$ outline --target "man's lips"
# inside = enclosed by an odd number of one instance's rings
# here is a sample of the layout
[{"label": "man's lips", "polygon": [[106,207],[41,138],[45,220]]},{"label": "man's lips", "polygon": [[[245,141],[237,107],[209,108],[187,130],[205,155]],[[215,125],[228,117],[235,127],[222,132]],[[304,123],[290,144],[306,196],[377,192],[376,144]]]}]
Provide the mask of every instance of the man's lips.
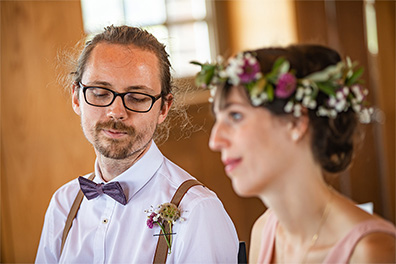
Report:
[{"label": "man's lips", "polygon": [[242,160],[241,158],[236,158],[238,159],[227,159],[223,160],[223,165],[224,163],[226,173],[230,173],[233,170],[240,164]]},{"label": "man's lips", "polygon": [[126,135],[128,135],[128,133],[124,131],[120,131],[111,129],[104,129],[103,132],[108,136],[112,138],[120,138]]}]

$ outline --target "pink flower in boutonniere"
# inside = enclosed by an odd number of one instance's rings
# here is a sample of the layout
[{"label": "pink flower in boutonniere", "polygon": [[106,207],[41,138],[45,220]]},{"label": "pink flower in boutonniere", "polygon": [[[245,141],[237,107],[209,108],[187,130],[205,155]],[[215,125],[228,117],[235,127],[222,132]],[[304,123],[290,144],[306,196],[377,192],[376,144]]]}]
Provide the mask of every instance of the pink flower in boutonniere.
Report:
[{"label": "pink flower in boutonniere", "polygon": [[[156,224],[160,227],[162,231],[164,236],[166,240],[169,250],[168,254],[171,254],[172,236],[175,233],[172,233],[172,225],[177,221],[184,221],[184,219],[180,217],[181,213],[180,209],[174,204],[170,203],[166,203],[159,205],[155,210],[153,207],[149,210],[144,211],[149,214],[146,224],[151,230]],[[169,233],[166,232],[165,228],[165,224],[169,224]]]}]

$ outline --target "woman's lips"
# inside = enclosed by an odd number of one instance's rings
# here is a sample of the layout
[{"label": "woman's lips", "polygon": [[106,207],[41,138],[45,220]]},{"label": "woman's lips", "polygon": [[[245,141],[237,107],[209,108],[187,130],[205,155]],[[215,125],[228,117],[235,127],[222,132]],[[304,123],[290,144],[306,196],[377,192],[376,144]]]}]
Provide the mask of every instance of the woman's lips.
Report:
[{"label": "woman's lips", "polygon": [[223,161],[223,163],[225,167],[225,171],[226,173],[230,173],[232,171],[240,164],[242,159],[240,158],[236,159],[227,159]]}]

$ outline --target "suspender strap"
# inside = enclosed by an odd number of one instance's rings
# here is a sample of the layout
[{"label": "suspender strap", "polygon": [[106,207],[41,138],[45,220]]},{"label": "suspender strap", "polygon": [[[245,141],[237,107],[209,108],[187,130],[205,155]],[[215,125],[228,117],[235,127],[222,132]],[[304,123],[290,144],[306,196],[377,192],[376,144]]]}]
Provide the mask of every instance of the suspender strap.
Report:
[{"label": "suspender strap", "polygon": [[[71,228],[72,224],[73,221],[76,216],[80,206],[83,199],[84,195],[80,189],[74,201],[67,218],[62,237],[62,240],[60,252],[60,256],[61,256],[66,239]],[[95,176],[93,172],[89,177],[88,179],[91,180],[93,180],[94,176]]]},{"label": "suspender strap", "polygon": [[[165,237],[162,231],[161,232],[158,241],[156,251],[154,257],[153,263],[165,263],[167,258],[168,252],[168,248]],[[192,179],[186,181],[181,184],[175,193],[171,201],[171,203],[175,204],[178,207],[182,199],[187,191],[192,187],[198,185],[203,185],[203,184],[196,180]],[[165,232],[169,234],[170,228],[170,227],[166,221],[165,223]]]},{"label": "suspender strap", "polygon": [[[61,245],[60,254],[61,256],[64,246],[65,242],[72,225],[72,223],[77,214],[84,196],[80,189],[75,199],[68,215],[62,237],[62,241]],[[198,185],[205,186],[197,180],[192,179],[186,181],[181,184],[175,193],[171,201],[171,202],[177,206],[179,205],[186,192],[192,187]],[[158,241],[153,263],[165,263],[167,258],[168,252],[168,247],[164,235],[160,235]],[[165,229],[166,233],[169,233],[170,227],[166,221],[165,225]],[[93,172],[88,179],[92,181],[95,175]],[[160,234],[163,234],[162,230]]]}]

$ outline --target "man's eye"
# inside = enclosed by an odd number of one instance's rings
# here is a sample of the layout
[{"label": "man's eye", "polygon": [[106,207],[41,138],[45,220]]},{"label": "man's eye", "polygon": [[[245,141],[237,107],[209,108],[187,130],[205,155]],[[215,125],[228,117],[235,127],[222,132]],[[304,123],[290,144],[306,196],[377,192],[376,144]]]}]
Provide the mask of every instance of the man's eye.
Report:
[{"label": "man's eye", "polygon": [[97,97],[102,97],[111,95],[111,93],[109,91],[101,89],[91,89],[92,94]]},{"label": "man's eye", "polygon": [[126,100],[132,103],[145,103],[152,100],[151,99],[151,98],[147,96],[138,94],[128,94],[128,97],[127,95]]}]

